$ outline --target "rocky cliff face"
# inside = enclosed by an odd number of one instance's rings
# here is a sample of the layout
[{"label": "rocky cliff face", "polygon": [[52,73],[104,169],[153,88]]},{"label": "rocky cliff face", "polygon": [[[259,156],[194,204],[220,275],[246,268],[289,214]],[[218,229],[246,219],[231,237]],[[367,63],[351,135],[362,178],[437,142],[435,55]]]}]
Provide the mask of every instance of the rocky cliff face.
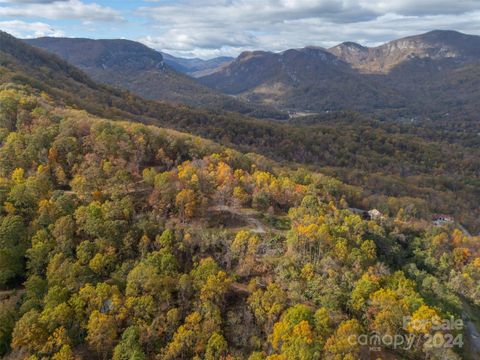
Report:
[{"label": "rocky cliff face", "polygon": [[331,53],[348,63],[354,68],[364,73],[388,73],[398,66],[408,61],[422,60],[427,59],[437,61],[450,60],[456,63],[466,63],[480,59],[480,37],[477,36],[467,35],[452,31],[433,31],[425,34],[396,40],[374,48],[369,48],[353,43],[344,43],[329,49]]},{"label": "rocky cliff face", "polygon": [[200,79],[202,83],[217,90],[246,99],[252,103],[271,105],[282,109],[306,111],[326,111],[342,109],[352,109],[361,110],[373,106],[403,106],[402,96],[394,95],[390,89],[376,83],[374,79],[363,78],[344,61],[323,48],[315,47],[307,47],[300,49],[292,49],[279,53],[261,51],[245,52],[227,66],[216,72]]},{"label": "rocky cliff face", "polygon": [[248,99],[252,103],[268,104],[285,109],[297,111],[364,110],[376,112],[385,110],[411,114],[423,114],[438,111],[446,113],[458,111],[463,113],[466,108],[473,109],[478,102],[472,92],[466,90],[472,88],[472,81],[460,83],[454,80],[461,74],[468,73],[470,66],[480,62],[480,36],[467,35],[452,31],[434,31],[425,34],[396,40],[377,47],[368,48],[352,42],[343,43],[327,50],[319,47],[308,47],[301,49],[292,49],[279,53],[260,51],[244,52],[235,60],[221,69],[200,79],[205,85],[224,92]]}]

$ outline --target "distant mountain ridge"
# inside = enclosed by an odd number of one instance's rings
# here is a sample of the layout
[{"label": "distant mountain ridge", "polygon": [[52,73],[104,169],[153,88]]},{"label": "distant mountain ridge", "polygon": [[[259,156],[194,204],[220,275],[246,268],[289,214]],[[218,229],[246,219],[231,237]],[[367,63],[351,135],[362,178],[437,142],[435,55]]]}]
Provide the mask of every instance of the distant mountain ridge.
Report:
[{"label": "distant mountain ridge", "polygon": [[175,70],[193,77],[197,77],[204,76],[216,71],[219,68],[226,65],[235,59],[231,57],[222,56],[206,60],[195,58],[182,58],[176,57],[166,53],[162,52],[163,57],[166,64]]},{"label": "distant mountain ridge", "polygon": [[475,85],[480,79],[476,68],[480,66],[480,37],[452,31],[436,31],[395,40],[376,47],[367,47],[351,42],[346,42],[328,49],[312,46],[275,53],[266,51],[248,51],[241,54],[235,59],[219,58],[208,60],[179,58],[153,50],[142,44],[126,40],[104,40],[49,38],[32,39],[27,42],[58,55],[87,72],[94,80],[127,89],[145,98],[187,104],[192,106],[226,110],[260,117],[285,118],[285,111],[303,114],[350,110],[379,114],[383,116],[398,118],[436,118],[453,114],[476,119],[480,117],[477,110],[480,104]]},{"label": "distant mountain ridge", "polygon": [[362,77],[345,62],[323,48],[315,47],[308,47],[301,49],[292,49],[279,53],[266,52],[262,51],[244,52],[236,59],[215,73],[199,78],[202,83],[217,90],[244,98],[251,102],[271,105],[282,109],[318,111],[348,109],[359,110],[367,110],[372,107],[380,107],[385,105],[391,107],[401,107],[405,105],[402,98],[387,86],[382,86],[376,83],[374,79]]},{"label": "distant mountain ridge", "polygon": [[82,68],[87,70],[94,69],[105,69],[127,68],[131,71],[146,70],[154,70],[165,71],[166,69],[162,54],[154,51],[143,44],[133,41],[120,39],[110,40],[95,40],[84,38],[64,38],[42,37],[44,38],[30,39],[23,40],[31,45],[45,49],[56,54],[65,60]]},{"label": "distant mountain ridge", "polygon": [[272,105],[280,109],[320,112],[342,110],[396,113],[400,116],[441,116],[448,113],[455,113],[478,118],[478,109],[480,102],[475,91],[467,91],[478,80],[476,71],[471,72],[474,78],[467,83],[455,80],[460,74],[464,77],[468,69],[480,63],[480,36],[468,35],[453,31],[436,31],[396,40],[374,48],[369,48],[349,41],[328,49],[317,47],[308,47],[301,49],[291,49],[278,53],[255,51],[242,53],[235,60],[210,74],[199,78],[202,83],[214,89],[246,99],[252,103]]},{"label": "distant mountain ridge", "polygon": [[171,70],[165,63],[162,54],[149,48],[143,44],[127,40],[101,40],[66,38],[47,38],[42,38],[23,40],[27,43],[55,54],[89,74],[94,80],[112,85],[123,87],[144,97],[150,99],[183,102],[193,105],[194,100],[190,91],[194,92],[199,96],[213,93],[212,91],[196,84],[188,78]]},{"label": "distant mountain ridge", "polygon": [[[384,194],[397,197],[417,194],[440,213],[447,213],[460,211],[466,224],[475,224],[477,230],[480,226],[478,220],[478,181],[478,124],[464,122],[431,122],[432,126],[420,123],[369,120],[358,114],[350,112],[314,116],[289,122],[257,120],[232,113],[225,114],[143,99],[131,93],[94,82],[82,71],[55,55],[29,45],[0,30],[0,83],[5,88],[12,86],[32,88],[40,95],[53,100],[63,107],[71,107],[110,119],[135,121],[172,128],[205,137],[247,152],[261,154],[276,160],[301,163],[321,168],[352,183],[366,185],[370,194]],[[480,68],[469,69],[448,81],[467,81],[473,90],[478,93],[478,81],[469,78],[469,74],[476,70],[480,76]],[[14,142],[22,147],[23,140],[14,138]],[[431,184],[442,187],[438,192],[432,188]],[[411,204],[412,198],[408,196],[407,202]],[[460,146],[465,141],[468,148]],[[19,118],[24,119],[23,114],[18,114]],[[38,155],[46,158],[47,153]]]},{"label": "distant mountain ridge", "polygon": [[97,40],[78,38],[59,38],[46,37],[42,38],[22,40],[29,44],[52,53],[85,71],[95,81],[125,89],[150,100],[159,100],[186,104],[191,106],[234,111],[242,113],[278,117],[283,116],[276,111],[254,107],[202,85],[187,75],[178,72],[171,68],[161,53],[135,41],[125,40]]},{"label": "distant mountain ridge", "polygon": [[342,60],[350,64],[354,68],[366,73],[387,73],[402,63],[410,60],[419,59],[444,60],[449,59],[458,63],[467,62],[480,59],[480,36],[468,35],[453,31],[443,31],[437,30],[425,34],[408,37],[392,41],[380,46],[371,48],[362,46],[356,43],[346,42],[327,50]]}]

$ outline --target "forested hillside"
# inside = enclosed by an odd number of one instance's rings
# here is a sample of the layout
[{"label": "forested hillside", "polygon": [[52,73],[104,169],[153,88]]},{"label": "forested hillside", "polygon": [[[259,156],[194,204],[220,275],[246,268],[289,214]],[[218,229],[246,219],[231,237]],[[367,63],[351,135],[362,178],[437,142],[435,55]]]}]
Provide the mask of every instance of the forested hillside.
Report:
[{"label": "forested hillside", "polygon": [[[349,42],[327,49],[316,47],[308,47],[276,53],[261,51],[245,52],[233,61],[221,58],[208,61],[169,58],[165,66],[162,54],[137,42],[122,40],[103,40],[60,38],[43,38],[24,40],[28,43],[51,52],[83,70],[96,81],[120,87],[148,99],[172,101],[198,107],[228,110],[263,118],[286,119],[286,113],[275,109],[289,110],[295,114],[306,112],[359,111],[370,114],[385,115],[395,121],[404,117],[423,120],[448,118],[452,121],[478,120],[477,110],[479,103],[477,93],[480,37],[452,31],[433,31],[425,34],[394,40],[373,49]],[[170,68],[171,61],[179,61],[196,72],[189,74],[200,77],[200,81],[212,89],[200,85],[197,81]],[[223,60],[228,62],[215,69]],[[223,95],[217,91],[223,92],[232,96]],[[190,72],[183,67],[182,72]]]},{"label": "forested hillside", "polygon": [[[10,81],[23,84],[28,84],[33,87],[47,92],[57,100],[69,105],[81,108],[96,114],[104,115],[110,118],[119,117],[133,119],[137,121],[154,121],[152,117],[160,118],[170,113],[175,113],[179,116],[205,116],[209,114],[215,116],[213,111],[195,110],[187,106],[157,101],[146,100],[125,90],[118,89],[97,83],[86,74],[74,66],[54,55],[29,45],[0,30],[0,80],[5,83]],[[239,103],[232,102],[232,110],[239,112],[246,110],[242,106],[235,108]],[[257,114],[262,116],[267,114]]]},{"label": "forested hillside", "polygon": [[478,205],[480,186],[478,162],[478,133],[480,129],[476,122],[445,117],[440,120],[419,122],[379,120],[349,112],[312,117],[287,123],[252,119],[231,113],[225,114],[145,100],[134,95],[97,84],[76,68],[53,56],[29,46],[5,33],[0,33],[0,81],[26,84],[46,92],[59,103],[79,108],[110,119],[120,119],[136,121],[168,127],[202,136],[245,152],[257,152],[279,161],[301,163],[339,177],[347,183],[359,185],[363,196],[355,201],[355,206],[365,208],[379,207],[385,213],[395,216],[403,207],[412,218],[428,218],[435,213],[445,213],[453,216],[476,235],[480,230],[480,219]]},{"label": "forested hillside", "polygon": [[243,53],[236,59],[226,66],[211,74],[201,77],[200,81],[211,88],[246,99],[252,103],[271,105],[281,109],[286,109],[294,111],[310,111],[319,112],[345,110],[369,111],[386,108],[393,109],[405,108],[407,104],[404,96],[382,81],[378,81],[372,76],[364,76],[359,74],[348,65],[324,49],[315,47],[309,47],[301,49],[292,49],[279,53],[256,51]]},{"label": "forested hillside", "polygon": [[[480,304],[479,287],[478,238],[467,237],[451,226],[436,227],[403,213],[367,220],[349,210],[349,203],[360,196],[357,189],[326,176],[303,169],[294,171],[254,154],[246,155],[193,136],[142,124],[101,119],[84,111],[64,107],[44,92],[4,82],[0,91],[0,288],[0,354],[10,359],[193,359],[356,359],[369,356],[368,347],[359,345],[360,334],[413,336],[417,343],[409,349],[382,342],[370,356],[415,359],[441,359],[476,358],[475,331],[479,318],[474,309]],[[436,330],[434,322],[452,316],[464,319],[469,325],[455,331]],[[432,346],[432,337],[456,339],[452,346]]]},{"label": "forested hillside", "polygon": [[162,54],[140,43],[127,40],[100,40],[69,38],[39,38],[22,40],[27,43],[56,55],[81,69],[97,82],[114,86],[130,91],[146,99],[166,101],[174,103],[186,104],[191,106],[238,112],[255,116],[285,119],[286,113],[262,106],[254,106],[242,101],[215,91],[202,85],[188,76],[178,72],[169,65],[171,61],[165,61]]},{"label": "forested hillside", "polygon": [[425,34],[394,40],[377,47],[369,48],[355,43],[347,42],[329,49],[310,47],[291,49],[277,53],[261,51],[246,52],[230,63],[214,72],[201,77],[200,81],[215,89],[247,99],[252,103],[273,105],[278,108],[300,113],[305,112],[359,111],[371,114],[388,113],[388,117],[395,120],[405,117],[416,119],[441,119],[446,116],[453,121],[478,121],[479,97],[475,85],[479,83],[478,65],[480,61],[480,37],[452,31],[432,31]]}]

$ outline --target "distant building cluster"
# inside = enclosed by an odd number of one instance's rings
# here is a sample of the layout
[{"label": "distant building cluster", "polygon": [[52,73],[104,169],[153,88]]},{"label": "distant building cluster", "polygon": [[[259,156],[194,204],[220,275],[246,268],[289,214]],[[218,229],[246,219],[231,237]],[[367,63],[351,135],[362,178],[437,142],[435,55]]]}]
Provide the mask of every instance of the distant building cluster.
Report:
[{"label": "distant building cluster", "polygon": [[442,214],[437,214],[433,216],[432,221],[435,226],[441,226],[447,224],[453,223],[455,222],[454,218],[448,215]]},{"label": "distant building cluster", "polygon": [[365,220],[378,220],[383,218],[383,214],[378,210],[376,209],[372,209],[368,211],[363,211],[362,215]]}]

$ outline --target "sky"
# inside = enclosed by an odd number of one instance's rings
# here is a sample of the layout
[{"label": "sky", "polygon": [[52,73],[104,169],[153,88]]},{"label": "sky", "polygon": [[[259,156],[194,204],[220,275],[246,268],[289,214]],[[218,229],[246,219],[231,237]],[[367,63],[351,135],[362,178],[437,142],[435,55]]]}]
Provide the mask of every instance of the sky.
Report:
[{"label": "sky", "polygon": [[353,41],[366,46],[374,46],[400,37],[418,34],[437,29],[455,30],[480,36],[480,0],[201,0],[116,0],[0,0],[0,29],[22,38],[49,36],[84,37],[97,39],[122,38],[139,41],[155,49],[183,57],[212,58],[218,56],[236,56],[243,51],[256,49],[278,51],[312,45],[316,46],[329,47],[345,41]]}]

